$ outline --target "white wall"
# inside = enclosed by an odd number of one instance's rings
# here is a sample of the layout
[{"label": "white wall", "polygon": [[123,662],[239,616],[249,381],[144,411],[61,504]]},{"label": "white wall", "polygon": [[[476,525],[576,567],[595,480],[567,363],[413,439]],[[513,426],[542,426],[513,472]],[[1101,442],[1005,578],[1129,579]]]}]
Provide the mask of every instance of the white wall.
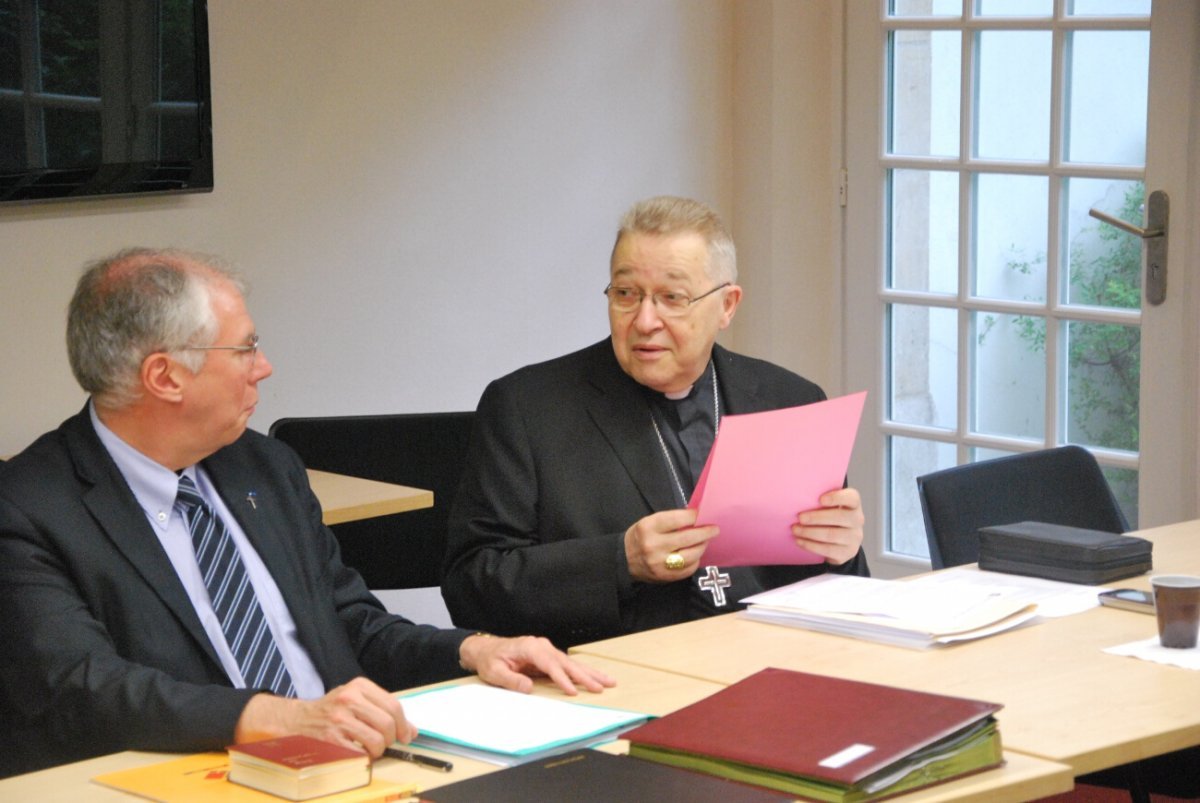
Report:
[{"label": "white wall", "polygon": [[842,3],[777,1],[773,2],[736,2],[735,22],[733,189],[732,222],[739,252],[740,282],[747,291],[729,344],[738,350],[777,362],[821,384],[831,396],[844,392],[841,359],[841,213],[838,190],[841,161]]}]

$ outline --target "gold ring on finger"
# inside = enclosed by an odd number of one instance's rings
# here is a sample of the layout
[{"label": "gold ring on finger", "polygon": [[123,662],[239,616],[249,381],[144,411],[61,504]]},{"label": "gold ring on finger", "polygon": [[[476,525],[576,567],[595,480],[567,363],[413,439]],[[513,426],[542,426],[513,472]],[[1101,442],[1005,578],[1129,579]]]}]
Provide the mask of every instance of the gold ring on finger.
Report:
[{"label": "gold ring on finger", "polygon": [[666,557],[664,563],[667,569],[674,571],[682,569],[685,565],[685,559],[679,552],[671,552]]}]

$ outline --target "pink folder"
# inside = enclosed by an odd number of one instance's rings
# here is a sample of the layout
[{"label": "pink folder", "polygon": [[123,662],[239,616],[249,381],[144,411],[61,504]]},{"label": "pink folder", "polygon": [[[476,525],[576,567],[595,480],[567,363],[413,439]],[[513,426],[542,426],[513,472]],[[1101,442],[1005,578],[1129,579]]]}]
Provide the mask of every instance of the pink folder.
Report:
[{"label": "pink folder", "polygon": [[797,547],[790,529],[799,512],[818,507],[821,494],[843,486],[866,395],[864,391],[817,403],[765,412],[722,416],[718,433],[689,505],[698,510],[697,524],[717,524],[721,534],[710,541],[700,562],[704,565],[728,566],[809,564],[822,562],[825,558]]}]

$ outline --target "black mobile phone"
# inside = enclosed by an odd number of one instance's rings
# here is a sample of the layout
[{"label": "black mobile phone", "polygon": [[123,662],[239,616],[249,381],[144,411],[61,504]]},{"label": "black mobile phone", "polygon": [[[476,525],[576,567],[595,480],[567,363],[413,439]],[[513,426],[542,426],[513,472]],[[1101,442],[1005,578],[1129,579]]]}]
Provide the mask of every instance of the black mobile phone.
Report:
[{"label": "black mobile phone", "polygon": [[1154,614],[1155,610],[1153,596],[1151,592],[1127,588],[1122,588],[1102,592],[1098,595],[1100,604],[1149,614]]}]

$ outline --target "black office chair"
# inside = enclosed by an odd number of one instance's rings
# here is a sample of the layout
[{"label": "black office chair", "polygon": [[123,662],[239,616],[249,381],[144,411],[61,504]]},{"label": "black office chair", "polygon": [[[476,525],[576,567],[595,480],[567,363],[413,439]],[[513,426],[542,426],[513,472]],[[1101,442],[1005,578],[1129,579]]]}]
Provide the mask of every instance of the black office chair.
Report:
[{"label": "black office chair", "polygon": [[934,569],[977,562],[979,549],[978,529],[1028,520],[1120,533],[1130,528],[1095,458],[1086,449],[1071,445],[957,466],[921,476],[917,480],[932,565]]},{"label": "black office chair", "polygon": [[[1003,457],[941,470],[917,478],[932,566],[936,569],[977,562],[979,556],[979,528],[1023,521],[1036,521],[1120,533],[1127,531],[1129,526],[1094,456],[1080,446],[1067,446]],[[1148,803],[1150,793],[1189,798],[1200,795],[1200,785],[1193,779],[1200,756],[1200,749],[1192,748],[1078,777],[1079,783],[1128,789],[1134,802]]]},{"label": "black office chair", "polygon": [[284,418],[273,423],[268,433],[295,448],[308,468],[433,490],[434,507],[331,526],[339,542],[344,562],[360,572],[371,589],[406,589],[439,586],[449,509],[462,474],[474,417],[474,412],[442,412],[436,413]]}]

